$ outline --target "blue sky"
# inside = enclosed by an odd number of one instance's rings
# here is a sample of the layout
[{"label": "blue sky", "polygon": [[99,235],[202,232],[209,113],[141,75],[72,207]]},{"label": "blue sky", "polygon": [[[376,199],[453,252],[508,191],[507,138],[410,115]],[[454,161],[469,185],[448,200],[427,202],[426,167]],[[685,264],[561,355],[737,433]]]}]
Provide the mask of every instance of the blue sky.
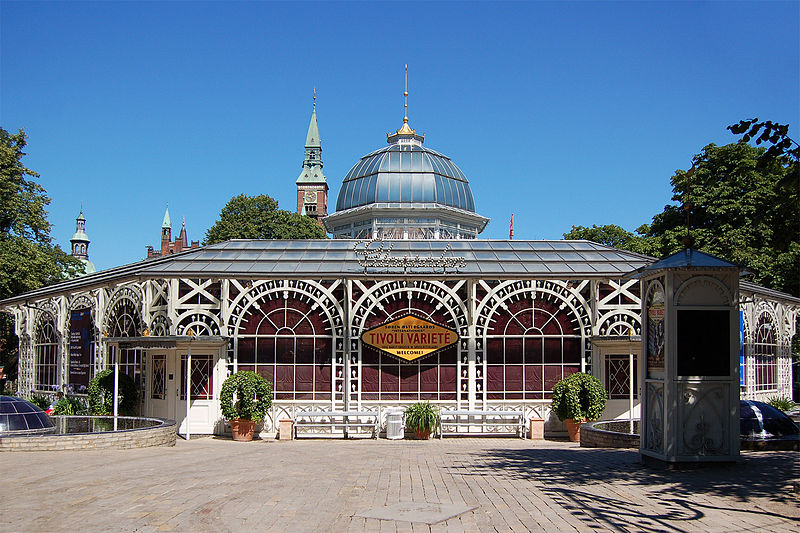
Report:
[{"label": "blue sky", "polygon": [[311,107],[312,87],[318,88],[318,116],[332,211],[342,178],[361,156],[385,144],[385,134],[402,126],[403,65],[409,64],[409,124],[426,135],[426,145],[451,157],[469,177],[479,213],[492,218],[482,238],[506,238],[512,211],[517,239],[557,239],[574,225],[615,223],[631,230],[648,221],[670,201],[670,177],[708,143],[724,144],[735,140],[725,126],[753,116],[791,124],[790,134],[797,139],[800,114],[800,2],[693,2],[335,3],[199,2],[143,3],[3,2],[0,6],[0,126],[13,132],[24,126],[30,138],[25,164],[41,174],[41,182],[52,199],[49,212],[53,238],[66,249],[82,202],[91,240],[90,257],[100,270],[142,259],[146,245],[157,245],[167,201],[176,233],[183,216],[191,239],[201,240],[225,203],[235,194],[270,194],[286,209],[292,209]]}]

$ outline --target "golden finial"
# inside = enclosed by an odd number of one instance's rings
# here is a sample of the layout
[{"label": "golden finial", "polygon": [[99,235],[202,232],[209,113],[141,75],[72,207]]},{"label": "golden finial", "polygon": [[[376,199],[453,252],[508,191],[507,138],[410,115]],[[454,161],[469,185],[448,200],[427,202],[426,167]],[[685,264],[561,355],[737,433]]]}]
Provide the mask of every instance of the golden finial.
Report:
[{"label": "golden finial", "polygon": [[315,112],[316,104],[316,89],[317,88],[313,87],[313,108]]},{"label": "golden finial", "polygon": [[406,125],[408,122],[407,110],[408,108],[407,100],[408,94],[407,71],[407,64],[405,64],[405,75],[404,98],[404,117],[403,121]]},{"label": "golden finial", "polygon": [[410,128],[408,124],[409,121],[407,112],[408,108],[408,67],[406,63],[405,69],[404,102],[404,111],[403,126],[393,134],[387,133],[387,142],[392,143],[401,138],[413,138],[420,142],[424,142],[424,135],[417,135],[415,131]]}]

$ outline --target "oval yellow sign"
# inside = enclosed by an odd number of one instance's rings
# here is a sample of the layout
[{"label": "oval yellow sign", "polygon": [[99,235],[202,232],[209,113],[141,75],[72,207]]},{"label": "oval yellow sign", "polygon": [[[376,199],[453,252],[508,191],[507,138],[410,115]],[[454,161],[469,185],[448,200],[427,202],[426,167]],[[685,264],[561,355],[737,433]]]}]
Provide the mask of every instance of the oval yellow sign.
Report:
[{"label": "oval yellow sign", "polygon": [[458,332],[413,315],[407,315],[366,331],[362,334],[361,339],[363,343],[382,351],[407,361],[413,361],[454,344],[459,340]]}]

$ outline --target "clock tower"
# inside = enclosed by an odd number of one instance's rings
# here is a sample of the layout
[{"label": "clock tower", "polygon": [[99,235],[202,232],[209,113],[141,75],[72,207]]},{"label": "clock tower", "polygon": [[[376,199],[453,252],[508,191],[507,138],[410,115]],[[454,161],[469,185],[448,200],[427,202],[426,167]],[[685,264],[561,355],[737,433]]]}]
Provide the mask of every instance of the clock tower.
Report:
[{"label": "clock tower", "polygon": [[327,216],[327,199],[328,187],[325,176],[322,171],[323,165],[321,157],[321,143],[316,115],[316,95],[314,95],[312,114],[305,144],[305,155],[300,175],[296,181],[297,189],[297,212],[315,219],[324,229],[321,218]]}]

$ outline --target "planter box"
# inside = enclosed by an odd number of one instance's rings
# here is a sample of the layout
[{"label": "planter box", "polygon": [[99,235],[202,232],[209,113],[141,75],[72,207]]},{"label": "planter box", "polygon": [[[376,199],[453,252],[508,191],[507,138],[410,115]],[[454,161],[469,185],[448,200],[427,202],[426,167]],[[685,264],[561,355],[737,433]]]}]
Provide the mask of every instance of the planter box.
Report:
[{"label": "planter box", "polygon": [[530,420],[530,439],[535,440],[544,440],[544,426],[545,422],[544,419],[532,418]]},{"label": "planter box", "polygon": [[293,440],[293,419],[289,418],[290,419],[279,419],[279,429],[278,440]]}]

